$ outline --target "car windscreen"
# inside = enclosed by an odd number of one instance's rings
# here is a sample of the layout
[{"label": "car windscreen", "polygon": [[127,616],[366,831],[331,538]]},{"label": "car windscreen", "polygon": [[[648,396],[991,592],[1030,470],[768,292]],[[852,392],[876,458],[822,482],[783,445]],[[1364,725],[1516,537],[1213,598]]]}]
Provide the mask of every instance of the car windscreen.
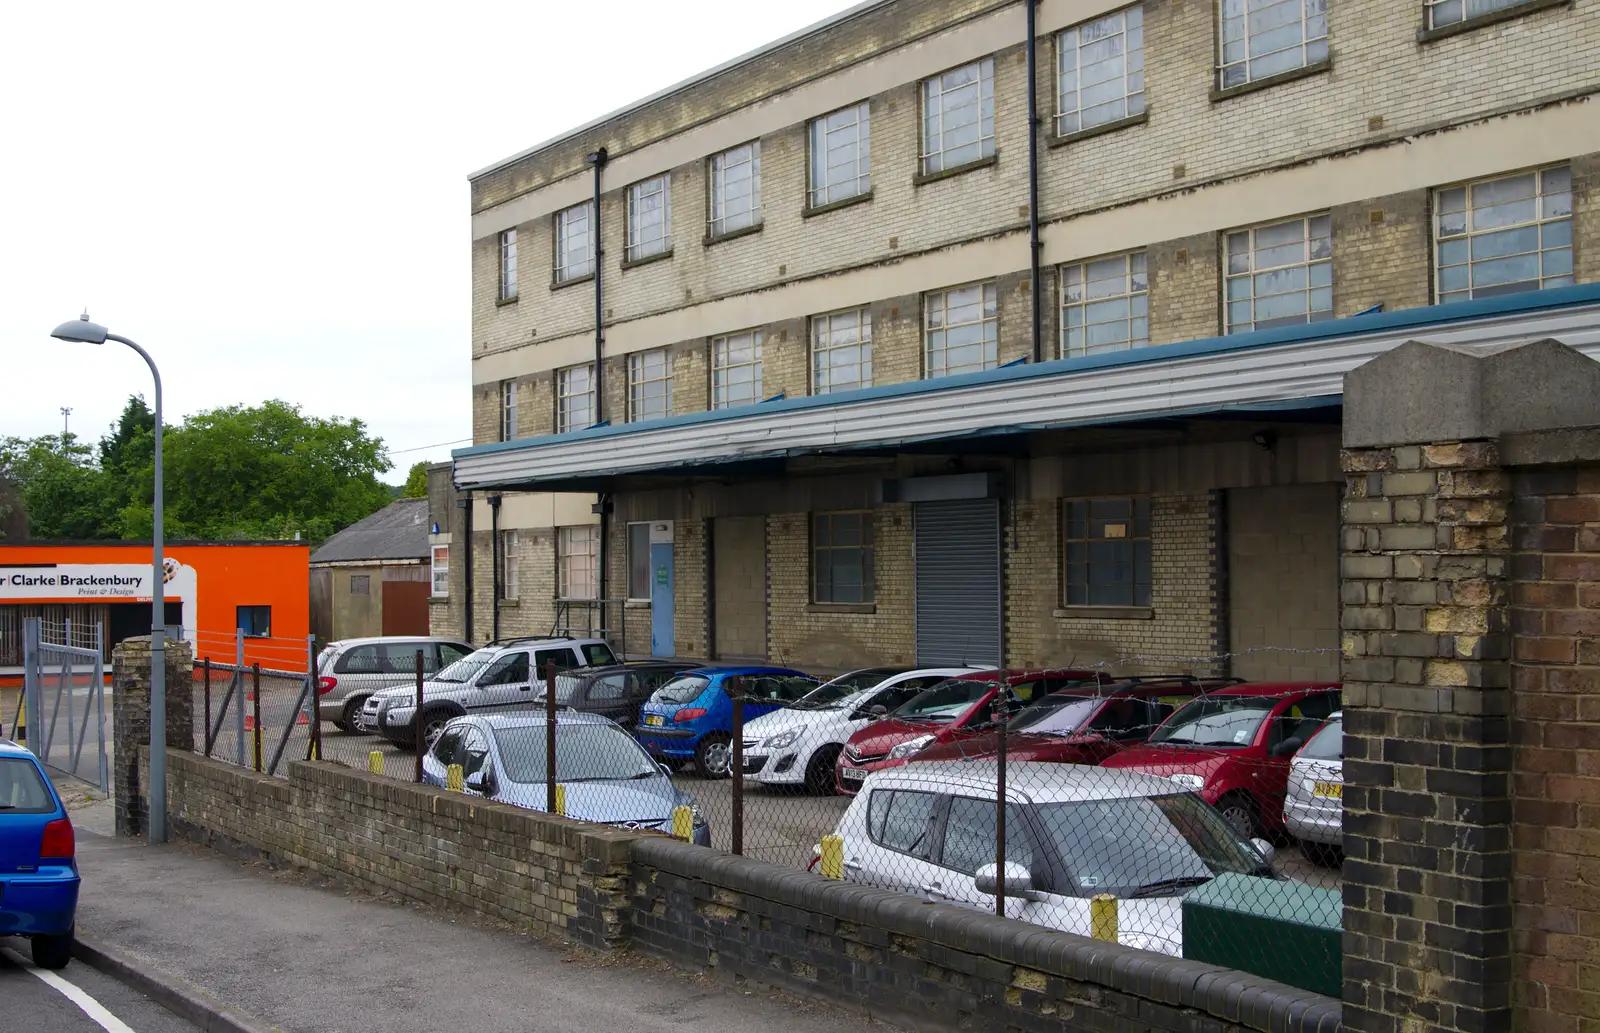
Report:
[{"label": "car windscreen", "polygon": [[[612,724],[588,724],[570,725],[557,723],[556,776],[558,782],[626,780],[662,776],[661,770],[630,736]],[[544,783],[547,776],[546,725],[536,724],[494,730],[504,777],[517,783]]]},{"label": "car windscreen", "polygon": [[492,647],[477,650],[449,665],[434,675],[431,680],[439,682],[466,683],[494,657],[499,650]]},{"label": "car windscreen", "polygon": [[1074,732],[1095,713],[1102,701],[1098,698],[1063,694],[1053,694],[1041,698],[1015,714],[1007,723],[1008,731],[1047,735],[1064,735]]},{"label": "car windscreen", "polygon": [[892,713],[893,718],[921,721],[947,722],[956,720],[976,702],[995,689],[995,682],[958,679],[953,679],[941,683],[919,694],[901,706]]},{"label": "car windscreen", "polygon": [[1299,752],[1298,756],[1310,759],[1328,761],[1342,761],[1343,736],[1342,719],[1336,718],[1328,721]]},{"label": "car windscreen", "polygon": [[1260,858],[1240,841],[1223,818],[1195,794],[1180,793],[1160,796],[1039,804],[1032,806],[1036,829],[1046,838],[1081,892],[1160,896],[1179,893],[1224,872],[1257,873],[1265,870]]},{"label": "car windscreen", "polygon": [[50,813],[56,810],[56,804],[39,770],[32,761],[21,757],[0,757],[0,812],[28,814]]},{"label": "car windscreen", "polygon": [[1273,698],[1213,695],[1194,699],[1171,716],[1149,738],[1151,744],[1165,744],[1225,749],[1243,748],[1252,744],[1262,723],[1279,701]]},{"label": "car windscreen", "polygon": [[852,672],[829,681],[818,687],[795,702],[794,709],[818,709],[838,704],[843,700],[875,686],[890,677],[903,672],[904,668],[875,668]]},{"label": "car windscreen", "polygon": [[700,696],[710,683],[709,677],[696,675],[685,675],[673,679],[655,691],[650,701],[671,704],[679,704],[691,702]]}]

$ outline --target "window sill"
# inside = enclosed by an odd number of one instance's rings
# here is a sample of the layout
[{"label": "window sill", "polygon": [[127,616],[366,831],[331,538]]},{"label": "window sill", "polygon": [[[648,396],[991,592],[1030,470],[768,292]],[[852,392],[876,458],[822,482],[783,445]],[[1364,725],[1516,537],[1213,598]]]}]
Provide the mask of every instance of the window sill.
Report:
[{"label": "window sill", "polygon": [[1054,609],[1053,617],[1064,619],[1095,620],[1152,620],[1155,615],[1154,607],[1126,606],[1071,606]]},{"label": "window sill", "polygon": [[876,610],[875,604],[810,603],[805,606],[805,613],[816,614],[875,614]]},{"label": "window sill", "polygon": [[446,596],[429,596],[429,605],[437,605],[441,606],[446,605],[450,602],[450,597]]},{"label": "window sill", "polygon": [[760,233],[764,226],[764,222],[759,222],[754,225],[713,235],[708,232],[703,239],[703,245],[707,247],[729,240]]},{"label": "window sill", "polygon": [[502,599],[497,601],[496,605],[500,608],[505,609],[513,609],[518,607],[520,603],[518,599]]},{"label": "window sill", "polygon": [[501,307],[518,304],[519,295],[512,295],[508,297],[497,297],[496,306]]},{"label": "window sill", "polygon": [[627,599],[624,604],[624,608],[630,610],[638,610],[649,609],[652,604],[651,600],[645,599]]},{"label": "window sill", "polygon": [[804,208],[801,213],[802,217],[807,219],[871,201],[874,195],[874,191],[870,189],[862,193],[839,200],[816,206]]},{"label": "window sill", "polygon": [[586,274],[586,275],[565,280],[552,280],[550,287],[551,292],[580,284],[591,282],[594,278],[594,273]]},{"label": "window sill", "polygon": [[1079,141],[1119,131],[1123,129],[1148,123],[1149,117],[1149,108],[1138,114],[1065,134],[1048,136],[1045,143],[1050,147],[1060,147]]},{"label": "window sill", "polygon": [[913,186],[919,186],[957,176],[984,168],[996,165],[998,161],[998,150],[995,153],[983,158],[958,166],[931,173],[919,173],[913,177]]},{"label": "window sill", "polygon": [[1534,12],[1560,7],[1570,7],[1574,0],[1526,0],[1515,6],[1483,14],[1455,23],[1433,28],[1423,28],[1417,32],[1417,43],[1424,44],[1473,31],[1497,23],[1522,17]]},{"label": "window sill", "polygon": [[1210,93],[1211,102],[1216,103],[1238,96],[1274,87],[1298,80],[1327,73],[1331,70],[1333,58],[1330,56],[1314,64],[1280,73],[1257,80],[1226,88],[1213,87]]},{"label": "window sill", "polygon": [[624,259],[620,264],[619,269],[624,271],[671,259],[674,253],[674,249],[670,247],[664,251],[634,259]]}]

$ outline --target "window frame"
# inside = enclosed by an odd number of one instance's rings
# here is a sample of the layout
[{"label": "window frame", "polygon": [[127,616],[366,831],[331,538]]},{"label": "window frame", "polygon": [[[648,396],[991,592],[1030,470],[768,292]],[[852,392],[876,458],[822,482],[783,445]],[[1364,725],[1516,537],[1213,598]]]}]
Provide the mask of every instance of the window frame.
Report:
[{"label": "window frame", "polygon": [[[562,286],[583,281],[593,276],[597,260],[597,221],[592,200],[587,200],[555,212],[552,217],[553,237],[552,286]],[[580,212],[584,217],[586,244],[585,257],[578,263],[571,262],[571,249],[568,238],[573,232],[571,224],[573,215]]]},{"label": "window frame", "polygon": [[[624,265],[637,264],[646,260],[670,256],[674,250],[671,229],[671,172],[667,171],[628,185],[626,193],[626,221],[624,259]],[[640,203],[646,196],[643,191],[659,183],[661,187],[647,196],[660,198],[660,234],[647,240],[640,237]]]},{"label": "window frame", "polygon": [[[1437,304],[1568,286],[1575,281],[1577,222],[1573,194],[1571,161],[1537,166],[1439,187],[1432,192],[1430,210],[1432,244],[1431,271],[1433,302]],[[1487,285],[1494,293],[1478,294],[1472,279],[1477,264],[1516,256],[1492,255],[1475,262],[1471,256],[1473,240],[1525,227],[1534,229],[1539,239],[1539,249],[1534,252],[1518,252],[1517,256],[1533,254],[1539,258],[1538,286],[1512,290],[1493,290],[1505,284]],[[1532,197],[1536,214],[1534,220],[1474,231],[1472,218],[1476,210],[1472,197],[1477,188],[1530,175],[1535,179],[1535,191]],[[1461,263],[1443,264],[1442,259],[1446,245],[1463,240],[1467,246],[1468,286],[1463,290],[1444,291],[1444,269],[1461,267]],[[1455,190],[1463,191],[1465,229],[1446,238],[1441,234],[1441,222],[1455,211],[1446,212],[1444,195]],[[1546,253],[1564,251],[1569,254],[1568,272],[1549,275],[1544,273]],[[1566,243],[1547,248],[1544,243],[1546,227],[1564,223],[1569,227]],[[1546,192],[1546,175],[1558,171],[1565,171],[1567,183],[1564,191]],[[1565,215],[1545,216],[1547,200],[1565,193],[1567,209]]]},{"label": "window frame", "polygon": [[[763,368],[764,332],[760,327],[712,337],[710,341],[710,360],[709,365],[711,409],[715,411],[760,403],[763,399]],[[745,368],[754,369],[749,381],[751,391],[749,400],[735,399],[728,396],[728,383],[718,384],[718,374]],[[724,355],[731,353],[730,342],[749,336],[751,360],[744,362],[718,362],[719,348]]]},{"label": "window frame", "polygon": [[517,529],[505,529],[500,531],[500,579],[499,600],[510,601],[519,599],[519,573],[518,552],[520,548],[520,539]]},{"label": "window frame", "polygon": [[[1551,5],[1550,0],[1506,0],[1498,6],[1475,13],[1469,13],[1468,7],[1474,0],[1423,0],[1424,9],[1421,36],[1426,40],[1521,16]],[[1434,19],[1437,8],[1457,2],[1461,5],[1461,17],[1453,21],[1440,23]]]},{"label": "window frame", "polygon": [[349,579],[349,595],[371,596],[371,576],[366,574],[350,574]]},{"label": "window frame", "polygon": [[[598,524],[580,524],[557,527],[556,557],[557,565],[557,600],[565,600],[591,602],[598,598]],[[576,570],[587,579],[586,588],[590,595],[573,595],[574,560],[584,560],[585,570]],[[578,537],[578,531],[582,533],[586,547],[584,551],[573,552],[574,539]]]},{"label": "window frame", "polygon": [[[1079,358],[1119,351],[1128,351],[1150,346],[1148,253],[1145,248],[1062,264],[1057,267],[1059,333],[1058,338],[1058,358]],[[1089,284],[1107,282],[1105,278],[1090,280],[1090,267],[1120,259],[1123,267],[1122,277],[1128,289],[1123,293],[1090,298]],[[1113,325],[1118,322],[1128,325],[1128,337],[1110,345],[1093,345],[1089,340],[1088,327]],[[1089,307],[1125,298],[1129,313],[1124,319],[1089,322]],[[1072,350],[1068,339],[1070,327],[1068,316],[1070,308],[1082,312],[1078,328],[1084,334],[1080,350]],[[1079,302],[1068,302],[1068,271],[1077,271],[1083,296]],[[1143,337],[1134,337],[1135,324],[1141,320],[1145,323]],[[1134,289],[1141,277],[1144,284],[1143,289]]]},{"label": "window frame", "polygon": [[[653,597],[651,593],[653,568],[650,556],[651,550],[650,532],[652,521],[633,521],[626,524],[625,536],[626,601],[636,603],[650,603]],[[634,578],[635,547],[639,543],[635,541],[636,529],[643,529],[644,594],[636,594]]]},{"label": "window frame", "polygon": [[[248,604],[246,605],[236,605],[236,629],[242,630],[246,638],[271,638],[272,610],[271,604]],[[256,626],[255,617],[260,616],[263,612],[266,618],[264,630],[258,631],[250,630]],[[245,620],[247,612],[251,618],[248,625]]]},{"label": "window frame", "polygon": [[[586,429],[593,426],[597,420],[594,369],[593,363],[583,363],[556,370],[556,433],[566,433]],[[584,379],[584,386],[576,391],[572,387],[572,383],[581,372]],[[580,424],[576,421],[585,414],[587,420]]]},{"label": "window frame", "polygon": [[[1136,3],[1064,28],[1055,34],[1055,77],[1056,113],[1052,122],[1056,137],[1068,138],[1077,134],[1095,132],[1131,119],[1144,117],[1147,113],[1143,32],[1143,3]],[[1121,77],[1125,90],[1117,100],[1124,106],[1122,115],[1086,124],[1084,120],[1083,90],[1081,53],[1087,47],[1118,34],[1124,39]],[[1081,41],[1081,30],[1120,18],[1122,27],[1087,44]],[[1063,105],[1065,72],[1064,61],[1069,52],[1073,57],[1073,93],[1077,100],[1076,108],[1068,109]],[[1077,115],[1077,125],[1066,128],[1063,121],[1070,115]],[[1125,41],[1136,32],[1139,38],[1135,48]],[[1129,27],[1128,18],[1137,13],[1138,25]],[[1135,75],[1138,79],[1138,90],[1128,88]],[[1104,101],[1092,106],[1098,107],[1111,102]],[[1074,40],[1068,48],[1068,36]]]},{"label": "window frame", "polygon": [[[875,540],[875,512],[870,509],[813,512],[810,516],[809,526],[810,584],[810,603],[820,606],[874,606],[876,601]],[[836,587],[831,576],[834,564],[828,563],[826,569],[830,571],[829,588],[834,597],[823,599],[819,594],[822,552],[830,554],[853,552],[857,554],[857,564],[861,572],[861,599],[837,599]],[[834,535],[833,524],[837,519],[854,517],[859,521],[856,545],[835,545],[832,541]],[[828,544],[819,544],[824,520],[827,522]]]},{"label": "window frame", "polygon": [[449,544],[436,544],[430,546],[430,568],[431,598],[449,598]]},{"label": "window frame", "polygon": [[[865,823],[868,839],[877,847],[898,855],[936,864],[936,847],[942,844],[944,814],[949,798],[948,794],[915,789],[897,788],[873,788],[868,802]],[[879,797],[889,797],[885,802],[891,812],[895,798],[903,795],[917,795],[931,798],[932,806],[926,821],[926,832],[927,842],[923,845],[921,853],[913,853],[887,841],[882,836],[882,821],[874,821]]]},{"label": "window frame", "polygon": [[[813,315],[810,319],[810,390],[813,395],[827,394],[873,387],[873,325],[871,306],[860,306]],[[830,363],[827,368],[830,374],[826,385],[819,382],[819,358],[850,348],[857,349],[857,361],[853,364],[858,374],[857,378],[846,386],[834,387],[831,373],[837,368]],[[855,343],[836,343],[822,344],[822,337],[833,333],[833,320],[847,316],[855,316]]]},{"label": "window frame", "polygon": [[514,302],[518,297],[518,230],[513,227],[499,232],[497,243],[497,302]]},{"label": "window frame", "polygon": [[[1238,17],[1243,19],[1243,33],[1240,39],[1244,48],[1244,58],[1228,61],[1228,23],[1234,19],[1227,14],[1227,5],[1234,0],[1216,0],[1213,8],[1215,23],[1216,68],[1213,78],[1213,88],[1219,93],[1227,94],[1264,82],[1270,82],[1320,67],[1331,59],[1331,38],[1326,0],[1284,0],[1284,2],[1299,2],[1301,9],[1298,23],[1301,27],[1300,41],[1292,47],[1281,47],[1270,54],[1257,57],[1250,57],[1250,19],[1252,14],[1247,5]],[[1252,64],[1285,52],[1295,47],[1301,50],[1301,60],[1298,64],[1257,75],[1251,72]],[[1228,70],[1238,67],[1244,68],[1243,78],[1234,82],[1228,81]],[[1322,18],[1322,34],[1312,38],[1310,22]],[[1321,5],[1319,13],[1312,13],[1313,5]],[[1239,4],[1246,4],[1246,0],[1236,0]]]},{"label": "window frame", "polygon": [[514,441],[518,430],[517,421],[517,395],[516,380],[511,378],[500,381],[499,418],[500,441]]},{"label": "window frame", "polygon": [[[999,315],[998,282],[991,279],[962,284],[926,292],[922,296],[923,317],[922,336],[923,368],[924,380],[997,368],[1000,364],[998,343]],[[932,312],[931,303],[937,297],[947,317],[950,309],[949,297],[956,292],[974,288],[980,289],[979,305],[980,315],[979,320],[954,324],[958,326],[993,325],[992,340],[983,336],[980,328],[980,347],[984,358],[975,366],[966,363],[952,372],[948,360],[949,350],[948,335],[952,325],[946,318],[937,329],[946,337],[942,351],[948,357],[941,372],[934,372],[932,337],[936,328],[931,325]],[[993,344],[993,360],[988,359],[988,347]],[[986,314],[992,305],[993,316]]]},{"label": "window frame", "polygon": [[[671,351],[667,346],[629,353],[628,359],[628,422],[637,422],[645,420],[666,418],[672,416],[672,386],[673,376]],[[661,392],[662,408],[659,414],[640,414],[641,387],[658,383],[664,385]],[[644,376],[647,360],[659,355],[661,362],[661,373],[659,377]]]},{"label": "window frame", "polygon": [[[1147,610],[1153,607],[1155,598],[1154,554],[1155,534],[1153,497],[1149,495],[1069,497],[1060,499],[1058,518],[1059,596],[1061,607],[1066,610],[1133,609]],[[1086,544],[1104,542],[1126,542],[1129,552],[1127,563],[1131,568],[1130,602],[1094,601],[1093,594],[1096,584],[1093,575],[1094,567],[1085,551],[1083,601],[1073,602],[1073,565],[1070,561],[1071,545],[1080,542]],[[1120,537],[1089,535],[1094,522],[1093,504],[1097,502],[1124,502],[1128,504],[1128,533]],[[1084,537],[1071,536],[1071,507],[1075,504],[1084,505]],[[1145,580],[1140,580],[1140,562],[1138,544],[1141,540],[1146,543]],[[1138,532],[1140,503],[1145,509],[1146,532],[1141,536]],[[1142,585],[1146,593],[1142,602],[1140,591]]]},{"label": "window frame", "polygon": [[[840,205],[850,201],[868,197],[872,194],[870,146],[871,142],[870,100],[864,99],[854,104],[846,105],[810,120],[807,131],[807,209],[813,211]],[[830,135],[854,127],[855,133],[853,162],[856,174],[835,181],[830,174],[834,166],[828,165]],[[846,112],[853,112],[857,118],[851,123],[834,130],[828,129],[828,120]],[[819,185],[819,171],[823,176]]]},{"label": "window frame", "polygon": [[[1335,253],[1331,211],[1321,211],[1260,224],[1226,230],[1222,233],[1222,307],[1224,335],[1306,325],[1334,319],[1336,301],[1333,277]],[[1263,248],[1257,244],[1257,234],[1288,226],[1300,223],[1303,261],[1260,268],[1257,257]],[[1257,317],[1257,306],[1262,299],[1284,297],[1296,293],[1304,294],[1306,299],[1305,320],[1295,321],[1284,316],[1263,321]],[[1256,294],[1256,281],[1258,277],[1294,269],[1305,269],[1305,285],[1294,291],[1280,291],[1274,294],[1260,295]],[[1249,262],[1249,268],[1239,273],[1232,272],[1234,240],[1239,237],[1246,237],[1245,255]],[[1233,305],[1249,302],[1251,318],[1248,324],[1234,322]],[[1328,293],[1327,309],[1311,309],[1312,294],[1325,289]],[[1248,282],[1250,294],[1237,299],[1231,296],[1230,287],[1236,282]],[[1327,257],[1317,257],[1314,248],[1317,240],[1327,240]],[[1314,269],[1327,268],[1326,285],[1314,283]],[[1315,223],[1326,224],[1327,235],[1317,235]],[[1289,245],[1268,246],[1266,250]]]},{"label": "window frame", "polygon": [[[973,167],[996,158],[998,152],[995,132],[996,114],[995,85],[995,60],[992,54],[950,68],[921,80],[918,85],[919,109],[918,140],[919,149],[918,178],[925,179],[939,177]],[[968,87],[971,83],[963,83],[949,90],[943,88],[942,83],[946,76],[975,67],[977,71],[978,101],[978,156],[947,164],[944,157],[957,147],[944,147],[946,109],[941,104],[938,116],[940,144],[937,150],[932,149],[929,134],[930,115],[935,97],[929,88],[940,83],[937,99],[942,100],[945,95]],[[959,144],[963,148],[973,144]]]},{"label": "window frame", "polygon": [[[764,223],[761,199],[761,140],[757,138],[726,149],[707,158],[706,173],[707,204],[706,243],[758,231]],[[727,174],[729,157],[743,150],[749,150],[749,158],[739,162],[737,167],[750,166],[750,202],[748,208],[734,215],[727,214]],[[736,225],[729,225],[735,220],[742,220],[747,217],[749,221],[741,221]]]}]

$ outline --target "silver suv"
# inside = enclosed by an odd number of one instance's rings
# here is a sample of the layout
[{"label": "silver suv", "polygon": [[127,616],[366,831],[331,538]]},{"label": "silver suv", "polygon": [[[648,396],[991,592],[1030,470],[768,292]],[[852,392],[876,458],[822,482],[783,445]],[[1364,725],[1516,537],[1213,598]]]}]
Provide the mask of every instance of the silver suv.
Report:
[{"label": "silver suv", "polygon": [[[557,671],[614,664],[616,659],[607,643],[598,638],[558,639],[521,640],[512,645],[482,647],[423,683],[423,725],[425,741],[431,741],[448,721],[460,716],[531,708],[543,695],[543,676],[547,663],[553,663]],[[357,721],[359,731],[377,733],[405,748],[415,743],[415,684],[379,690],[368,698]]]},{"label": "silver suv", "polygon": [[422,651],[424,676],[429,677],[473,652],[470,645],[454,640],[421,636],[397,636],[347,639],[328,643],[318,656],[318,709],[321,720],[333,722],[342,732],[357,732],[357,720],[368,697],[376,690],[415,680],[415,653]]}]

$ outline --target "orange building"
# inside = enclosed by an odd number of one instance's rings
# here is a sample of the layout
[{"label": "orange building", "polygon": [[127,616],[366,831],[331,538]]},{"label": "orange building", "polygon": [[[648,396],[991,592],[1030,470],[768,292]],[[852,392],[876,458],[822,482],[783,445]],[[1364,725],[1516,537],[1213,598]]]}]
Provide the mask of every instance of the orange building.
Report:
[{"label": "orange building", "polygon": [[[309,631],[309,547],[303,542],[179,542],[165,545],[164,601],[167,627],[182,629],[182,637],[194,643],[229,642],[240,627],[245,631],[245,659],[270,667],[282,666],[295,641],[304,643]],[[103,626],[106,657],[116,641],[151,632],[151,546],[147,543],[120,542],[0,544],[0,669],[21,665],[22,619],[35,615],[56,623],[66,620]]]}]

